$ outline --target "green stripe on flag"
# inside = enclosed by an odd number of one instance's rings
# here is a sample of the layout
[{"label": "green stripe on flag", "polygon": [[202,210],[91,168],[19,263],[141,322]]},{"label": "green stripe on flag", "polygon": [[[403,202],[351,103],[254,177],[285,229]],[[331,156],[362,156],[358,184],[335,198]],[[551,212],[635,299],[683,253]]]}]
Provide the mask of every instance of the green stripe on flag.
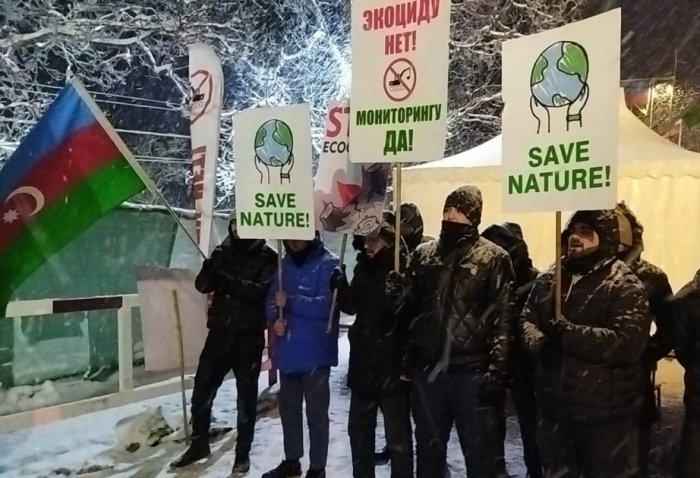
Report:
[{"label": "green stripe on flag", "polygon": [[[8,291],[13,291],[30,275],[52,256],[111,210],[145,189],[145,185],[124,157],[120,155],[111,162],[87,177],[64,196],[40,211],[26,230],[17,237],[0,255],[0,284]],[[4,316],[4,307],[1,308],[0,317]]]}]

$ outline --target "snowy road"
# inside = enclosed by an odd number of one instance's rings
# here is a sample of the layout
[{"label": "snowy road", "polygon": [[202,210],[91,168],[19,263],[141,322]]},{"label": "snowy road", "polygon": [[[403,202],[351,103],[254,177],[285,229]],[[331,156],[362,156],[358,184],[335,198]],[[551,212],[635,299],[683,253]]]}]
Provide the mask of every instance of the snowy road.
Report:
[{"label": "snowy road", "polygon": [[[102,477],[111,476],[141,478],[169,477],[228,477],[234,458],[235,433],[224,436],[212,446],[212,457],[183,471],[174,472],[167,466],[184,449],[184,445],[168,441],[154,448],[142,448],[132,454],[122,450],[115,429],[121,419],[161,406],[165,417],[171,425],[181,425],[180,398],[178,394],[139,403],[0,436],[0,474],[3,478],[68,475],[86,477]],[[331,439],[329,453],[328,478],[345,478],[351,476],[351,457],[347,429],[347,420],[350,398],[346,384],[348,345],[346,336],[340,342],[340,366],[333,370],[331,377]],[[252,467],[249,478],[259,478],[264,472],[277,465],[283,455],[282,427],[279,417],[274,413],[257,421],[255,442],[251,456]],[[235,383],[228,380],[220,391],[215,404],[216,428],[235,425]],[[526,475],[520,459],[521,449],[514,421],[509,420],[509,436],[507,446],[509,470],[514,477],[520,478]],[[467,476],[456,437],[454,433],[449,450],[449,463],[454,477]],[[377,467],[377,478],[389,478],[390,471],[388,466]],[[383,431],[381,425],[378,429],[377,444],[384,444]],[[262,376],[261,387],[268,377]],[[308,461],[302,460],[304,467],[308,467]],[[305,445],[308,452],[308,441]]]}]

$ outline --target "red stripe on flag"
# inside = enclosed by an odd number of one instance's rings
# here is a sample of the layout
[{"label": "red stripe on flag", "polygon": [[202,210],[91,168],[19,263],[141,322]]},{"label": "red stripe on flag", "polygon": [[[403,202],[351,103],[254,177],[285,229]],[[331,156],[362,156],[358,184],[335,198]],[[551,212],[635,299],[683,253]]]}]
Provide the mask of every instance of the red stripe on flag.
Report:
[{"label": "red stripe on flag", "polygon": [[[0,251],[31,222],[33,214],[40,213],[35,209],[45,207],[61,198],[76,185],[99,168],[121,156],[117,147],[99,123],[96,122],[78,131],[39,161],[18,183],[8,196],[0,201]],[[13,197],[12,192],[18,192]]]}]

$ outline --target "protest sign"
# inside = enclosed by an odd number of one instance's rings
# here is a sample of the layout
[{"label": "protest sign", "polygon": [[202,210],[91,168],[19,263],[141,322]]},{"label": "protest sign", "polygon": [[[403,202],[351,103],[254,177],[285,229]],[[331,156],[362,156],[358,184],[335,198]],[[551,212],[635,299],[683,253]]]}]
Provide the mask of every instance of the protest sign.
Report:
[{"label": "protest sign", "polygon": [[503,95],[505,106],[503,117],[503,140],[502,187],[504,212],[539,212],[584,209],[602,209],[615,207],[617,197],[617,174],[621,15],[619,9],[547,32],[505,42],[503,46]]},{"label": "protest sign", "polygon": [[309,106],[304,104],[277,108],[254,108],[238,113],[234,118],[234,145],[236,180],[235,186],[238,233],[242,238],[254,238],[310,240],[314,238],[314,214],[310,120]]},{"label": "protest sign", "polygon": [[349,161],[348,132],[350,117],[350,108],[347,101],[334,101],[330,105],[326,121],[325,133],[321,151],[319,165],[314,183],[315,219],[316,229],[323,231],[359,235],[368,235],[377,229],[381,222],[389,168],[389,164],[354,164]]},{"label": "protest sign", "polygon": [[446,130],[449,54],[450,0],[354,0],[352,4],[352,105],[351,128],[353,139],[350,160],[355,163],[410,162],[441,160],[444,154]]}]

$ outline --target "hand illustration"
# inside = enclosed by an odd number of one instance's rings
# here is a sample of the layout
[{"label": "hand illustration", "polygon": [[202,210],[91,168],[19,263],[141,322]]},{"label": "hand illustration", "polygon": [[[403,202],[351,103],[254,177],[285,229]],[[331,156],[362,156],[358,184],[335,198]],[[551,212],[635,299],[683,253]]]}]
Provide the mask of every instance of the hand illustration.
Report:
[{"label": "hand illustration", "polygon": [[291,183],[290,173],[293,168],[294,164],[294,156],[295,155],[291,154],[287,163],[281,166],[280,171],[280,184],[284,184],[284,180],[287,179],[287,183]]},{"label": "hand illustration", "polygon": [[[269,166],[266,164],[256,155],[255,158],[255,166],[256,170],[260,173],[260,184],[270,183],[270,177]],[[267,178],[267,181],[264,179]]]},{"label": "hand illustration", "polygon": [[546,132],[549,133],[551,132],[550,119],[550,114],[548,109],[543,105],[532,95],[530,103],[530,106],[532,114],[538,121],[537,134],[541,133],[543,125],[544,121],[546,125]]},{"label": "hand illustration", "polygon": [[566,119],[567,123],[567,131],[569,131],[570,123],[578,123],[580,128],[582,125],[582,116],[581,112],[586,105],[589,98],[589,89],[587,84],[585,84],[579,96],[572,104],[568,106]]}]

